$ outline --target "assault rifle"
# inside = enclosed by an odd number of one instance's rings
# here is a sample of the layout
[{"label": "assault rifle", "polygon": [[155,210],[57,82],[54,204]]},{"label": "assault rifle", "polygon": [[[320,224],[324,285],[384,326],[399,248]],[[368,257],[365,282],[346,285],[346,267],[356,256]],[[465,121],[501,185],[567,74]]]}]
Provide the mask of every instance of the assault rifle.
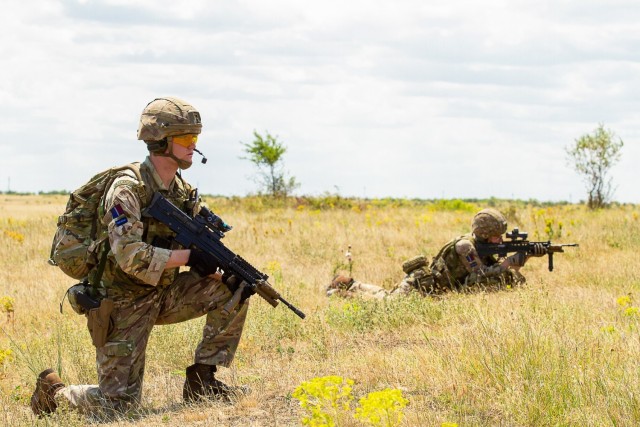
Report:
[{"label": "assault rifle", "polygon": [[230,301],[223,307],[223,312],[230,313],[240,301],[244,293],[258,294],[275,308],[280,301],[301,318],[305,319],[305,314],[288,302],[267,282],[269,276],[259,271],[241,257],[230,250],[220,241],[231,228],[222,219],[203,206],[193,219],[179,209],[158,192],[156,192],[150,204],[143,213],[152,217],[166,225],[176,234],[175,241],[187,248],[197,248],[204,252],[205,256],[212,264],[219,265],[224,272],[231,274],[240,279],[240,284],[233,290],[234,294]]},{"label": "assault rifle", "polygon": [[553,244],[549,241],[543,242],[533,242],[526,240],[529,234],[525,232],[520,232],[517,227],[505,235],[511,240],[500,243],[476,243],[476,249],[480,257],[495,255],[502,257],[506,257],[508,253],[521,253],[525,255],[532,255],[534,251],[534,245],[539,244],[543,245],[548,256],[548,267],[549,271],[553,271],[553,253],[564,252],[564,247],[578,247],[578,243],[566,244]]}]

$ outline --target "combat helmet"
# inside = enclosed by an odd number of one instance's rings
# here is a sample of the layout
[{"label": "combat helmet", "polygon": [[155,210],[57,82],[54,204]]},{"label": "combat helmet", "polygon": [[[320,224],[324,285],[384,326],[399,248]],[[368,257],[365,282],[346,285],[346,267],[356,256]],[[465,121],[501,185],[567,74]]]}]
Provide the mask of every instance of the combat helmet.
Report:
[{"label": "combat helmet", "polygon": [[200,113],[190,104],[176,97],[155,98],[144,109],[141,115],[137,134],[138,140],[143,140],[147,145],[149,151],[157,155],[171,157],[178,161],[180,168],[185,169],[191,166],[190,162],[179,160],[173,155],[171,149],[167,151],[167,147],[171,148],[171,136],[190,134],[201,134],[202,125]]},{"label": "combat helmet", "polygon": [[200,113],[190,104],[178,98],[173,97],[155,98],[148,104],[142,112],[137,135],[139,140],[144,140],[150,147],[150,151],[155,148],[150,146],[155,142],[161,141],[167,137],[186,134],[200,134],[202,127]]},{"label": "combat helmet", "polygon": [[507,229],[507,221],[503,214],[494,209],[488,208],[482,210],[475,215],[472,222],[472,233],[478,238],[485,240],[493,236],[499,236],[505,233]]}]

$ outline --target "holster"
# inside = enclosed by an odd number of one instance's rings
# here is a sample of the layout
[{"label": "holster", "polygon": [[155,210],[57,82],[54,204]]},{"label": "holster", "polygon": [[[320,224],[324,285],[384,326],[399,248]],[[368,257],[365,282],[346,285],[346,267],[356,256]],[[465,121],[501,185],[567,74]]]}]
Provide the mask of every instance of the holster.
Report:
[{"label": "holster", "polygon": [[107,298],[100,301],[100,306],[89,310],[87,314],[87,324],[94,346],[101,347],[105,345],[107,341],[107,337],[112,327],[111,314],[115,305],[112,299]]}]

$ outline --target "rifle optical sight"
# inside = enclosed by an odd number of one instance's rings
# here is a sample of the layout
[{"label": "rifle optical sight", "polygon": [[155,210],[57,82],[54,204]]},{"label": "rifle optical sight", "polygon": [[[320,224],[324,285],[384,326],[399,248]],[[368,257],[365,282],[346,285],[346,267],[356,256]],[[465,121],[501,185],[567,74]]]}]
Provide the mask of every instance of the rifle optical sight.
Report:
[{"label": "rifle optical sight", "polygon": [[516,240],[520,239],[522,240],[526,240],[528,236],[528,232],[521,232],[520,233],[519,228],[515,228],[510,232],[506,232],[506,237],[512,240]]},{"label": "rifle optical sight", "polygon": [[214,230],[224,233],[231,230],[233,227],[227,224],[224,220],[214,213],[207,208],[203,206],[199,213]]}]

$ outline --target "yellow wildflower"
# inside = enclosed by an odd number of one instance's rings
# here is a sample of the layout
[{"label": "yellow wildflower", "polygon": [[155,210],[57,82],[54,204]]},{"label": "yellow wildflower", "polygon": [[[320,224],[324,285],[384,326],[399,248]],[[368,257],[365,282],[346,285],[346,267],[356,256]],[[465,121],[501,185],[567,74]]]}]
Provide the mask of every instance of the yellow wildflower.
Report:
[{"label": "yellow wildflower", "polygon": [[11,361],[13,358],[13,354],[12,350],[8,349],[4,349],[6,350],[0,350],[0,365],[1,365],[6,361]]},{"label": "yellow wildflower", "polygon": [[632,301],[631,297],[628,295],[624,295],[626,296],[622,296],[617,299],[617,304],[622,307],[625,307],[631,305]]},{"label": "yellow wildflower", "polygon": [[348,379],[338,376],[326,376],[315,378],[309,381],[304,382],[292,392],[292,397],[300,401],[301,407],[306,410],[307,415],[302,418],[302,424],[315,427],[325,426],[331,427],[336,425],[337,410],[348,410],[353,399],[352,394],[352,390],[353,380]]},{"label": "yellow wildflower", "polygon": [[370,393],[359,400],[360,406],[356,410],[355,418],[374,426],[394,427],[400,424],[404,416],[403,409],[409,402],[407,399],[403,398],[401,390],[388,388],[383,390]]},{"label": "yellow wildflower", "polygon": [[15,311],[15,300],[11,297],[7,296],[3,296],[1,297],[0,298],[0,309],[4,312],[11,313]]}]

